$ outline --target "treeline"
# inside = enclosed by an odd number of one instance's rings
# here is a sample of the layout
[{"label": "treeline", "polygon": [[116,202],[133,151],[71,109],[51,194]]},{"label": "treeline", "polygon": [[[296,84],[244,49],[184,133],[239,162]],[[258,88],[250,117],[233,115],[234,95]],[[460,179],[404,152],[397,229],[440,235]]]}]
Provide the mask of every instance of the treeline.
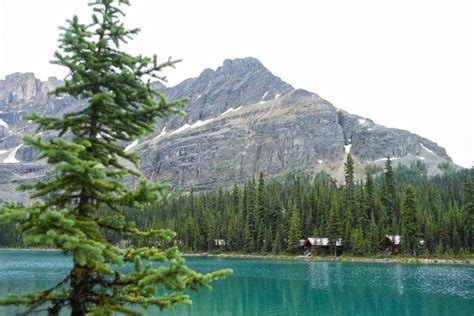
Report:
[{"label": "treeline", "polygon": [[[393,168],[390,159],[386,160],[385,168],[367,168],[364,181],[354,179],[354,161],[349,154],[345,167],[345,184],[339,184],[326,173],[310,174],[295,174],[267,180],[261,173],[259,179],[252,179],[243,185],[216,192],[198,193],[170,193],[157,205],[148,207],[144,212],[126,210],[125,215],[136,222],[138,227],[153,228],[170,228],[176,232],[175,242],[183,251],[206,252],[211,250],[256,253],[297,253],[301,251],[300,240],[309,237],[328,237],[332,248],[340,237],[343,241],[343,252],[355,255],[374,255],[380,253],[379,242],[386,235],[402,235],[401,249],[404,253],[417,255],[473,253],[474,181],[474,169],[454,171],[446,166],[442,175],[428,178],[426,165],[422,162]],[[0,231],[0,246],[18,246],[22,241],[11,227]],[[124,242],[124,237],[108,235],[116,243]]]},{"label": "treeline", "polygon": [[394,169],[388,158],[384,169],[368,168],[364,181],[356,181],[354,175],[354,162],[349,154],[345,167],[345,185],[340,185],[324,172],[313,175],[290,175],[284,178],[267,180],[261,175],[243,185],[216,192],[202,193],[175,194],[163,199],[159,205],[149,208],[143,213],[128,212],[127,216],[132,217],[139,226],[170,228],[177,233],[176,242],[183,251],[211,251],[216,250],[255,253],[297,253],[300,249],[299,239],[310,237],[328,237],[332,246],[337,238],[342,238],[345,252],[357,255],[371,255],[380,253],[379,243],[384,235],[402,235],[402,252],[419,255],[464,253],[473,251],[474,173],[473,169],[457,171],[447,168],[443,175],[428,178],[426,165],[422,162],[415,163],[408,167],[400,165]]}]

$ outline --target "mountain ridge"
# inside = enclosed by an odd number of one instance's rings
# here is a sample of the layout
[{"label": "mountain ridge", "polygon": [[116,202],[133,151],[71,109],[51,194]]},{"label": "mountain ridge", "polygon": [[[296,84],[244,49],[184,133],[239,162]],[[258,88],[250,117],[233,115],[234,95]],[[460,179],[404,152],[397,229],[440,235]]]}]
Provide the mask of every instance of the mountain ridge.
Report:
[{"label": "mountain ridge", "polygon": [[[445,149],[428,139],[401,129],[389,128],[374,123],[371,119],[352,114],[336,107],[315,93],[301,89],[296,89],[273,74],[257,58],[248,58],[227,59],[216,70],[204,69],[198,77],[187,79],[172,87],[167,87],[160,82],[151,83],[152,87],[171,99],[189,98],[185,116],[164,118],[157,123],[157,132],[126,145],[128,150],[138,152],[142,157],[142,170],[149,179],[167,182],[185,190],[193,187],[202,190],[210,190],[242,182],[260,172],[269,175],[279,175],[298,170],[326,171],[341,180],[337,174],[349,151],[361,165],[382,165],[387,156],[403,164],[422,161],[427,163],[429,175],[439,173],[438,163],[453,163]],[[0,81],[0,175],[7,174],[0,182],[0,188],[10,187],[8,192],[12,192],[12,183],[27,181],[31,177],[44,176],[45,171],[41,163],[33,162],[35,154],[31,149],[21,144],[21,135],[36,135],[34,124],[21,120],[22,115],[33,111],[45,115],[60,115],[81,108],[85,103],[66,96],[54,97],[47,92],[63,82],[51,76],[46,82],[36,79],[32,73],[15,73]]]}]

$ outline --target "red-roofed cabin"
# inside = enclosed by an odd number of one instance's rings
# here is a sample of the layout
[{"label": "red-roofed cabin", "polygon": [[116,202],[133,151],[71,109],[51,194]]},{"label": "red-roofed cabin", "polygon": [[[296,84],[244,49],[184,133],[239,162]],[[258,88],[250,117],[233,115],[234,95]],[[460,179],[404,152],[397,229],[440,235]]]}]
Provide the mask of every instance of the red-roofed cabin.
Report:
[{"label": "red-roofed cabin", "polygon": [[385,235],[383,239],[379,242],[379,246],[382,251],[386,253],[393,254],[399,254],[401,250],[400,246],[401,240],[401,236],[399,235]]}]

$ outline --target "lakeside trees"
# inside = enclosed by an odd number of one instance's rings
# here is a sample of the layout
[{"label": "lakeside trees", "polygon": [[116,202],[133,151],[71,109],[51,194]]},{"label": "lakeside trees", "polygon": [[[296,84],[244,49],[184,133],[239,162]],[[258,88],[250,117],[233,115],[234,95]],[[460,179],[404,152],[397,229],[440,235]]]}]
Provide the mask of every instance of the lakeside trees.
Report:
[{"label": "lakeside trees", "polygon": [[[168,186],[148,183],[138,170],[139,157],[126,151],[123,144],[134,140],[155,129],[157,118],[180,112],[179,108],[186,100],[169,102],[143,81],[146,77],[164,80],[159,71],[176,63],[173,59],[159,64],[156,57],[132,56],[120,50],[120,46],[136,35],[140,29],[126,29],[120,19],[124,14],[120,7],[128,4],[128,0],[96,0],[91,3],[93,12],[91,24],[82,24],[75,15],[62,30],[59,49],[53,62],[68,68],[69,73],[62,86],[52,92],[57,95],[65,94],[88,102],[80,111],[60,117],[45,117],[33,114],[25,118],[37,123],[39,131],[52,133],[56,136],[48,140],[27,137],[23,140],[40,152],[39,159],[45,159],[55,171],[52,177],[21,187],[31,191],[31,198],[35,199],[31,206],[5,204],[0,214],[0,222],[14,222],[24,237],[24,242],[41,244],[58,249],[71,256],[73,264],[72,270],[61,282],[48,290],[9,296],[0,300],[0,304],[24,305],[28,314],[43,309],[50,315],[57,315],[67,307],[73,315],[109,315],[113,313],[138,314],[133,305],[144,307],[157,306],[161,309],[171,308],[175,305],[190,302],[184,290],[210,286],[209,282],[227,275],[228,270],[201,275],[187,268],[176,247],[169,247],[175,234],[164,226],[157,228],[144,227],[138,228],[132,220],[146,207],[155,204],[163,195]],[[109,240],[114,237],[146,240],[147,246],[120,248]],[[125,185],[125,178],[136,178],[140,183],[135,189]],[[130,272],[123,268],[127,264],[132,268]],[[124,216],[122,212],[126,207],[128,215]],[[214,226],[209,226],[209,233],[214,231]]]},{"label": "lakeside trees", "polygon": [[[337,185],[328,174],[320,173],[315,175],[293,175],[272,179],[259,178],[260,190],[254,180],[224,191],[200,193],[186,193],[172,192],[156,205],[147,206],[139,216],[130,210],[124,209],[126,217],[137,222],[138,227],[153,228],[169,227],[178,233],[175,238],[182,251],[230,251],[254,253],[271,253],[276,254],[289,252],[290,241],[307,237],[329,237],[331,254],[335,253],[335,240],[343,237],[345,220],[344,204],[346,185]],[[414,248],[417,255],[449,255],[473,252],[473,197],[474,170],[451,171],[428,179],[424,163],[419,162],[409,166],[400,166],[392,169],[396,192],[392,195],[400,196],[400,222],[394,214],[390,217],[383,203],[387,168],[377,175],[369,168],[364,181],[355,181],[353,189],[356,193],[354,197],[354,220],[349,239],[344,241],[344,252],[356,255],[372,255],[380,253],[379,243],[384,235],[409,235],[408,239],[402,240],[402,251],[412,256]],[[0,246],[21,246],[21,239],[12,227],[6,227],[0,231]],[[254,247],[258,232],[252,228],[255,208],[264,205],[260,210],[263,220],[264,236],[260,250]],[[215,245],[214,239],[223,239],[226,245]],[[110,236],[111,240],[117,243],[121,240],[118,236]],[[133,240],[138,243],[146,244],[146,241]],[[404,244],[411,239],[410,245]]]},{"label": "lakeside trees", "polygon": [[419,229],[419,225],[416,214],[417,212],[417,203],[414,188],[410,185],[405,188],[401,209],[401,235],[402,239],[403,247],[407,252],[411,252],[416,256],[416,247],[420,240],[420,238],[417,233]]},{"label": "lakeside trees", "polygon": [[[386,168],[378,175],[367,173],[365,182],[354,180],[353,186],[339,185],[326,173],[291,175],[274,179],[264,179],[260,176],[259,185],[252,179],[244,184],[225,191],[197,193],[174,193],[154,206],[149,206],[139,218],[126,210],[125,215],[133,217],[140,227],[153,228],[170,227],[177,232],[176,239],[183,251],[233,251],[253,253],[284,253],[294,251],[297,240],[307,237],[328,237],[334,254],[336,238],[344,238],[344,252],[356,255],[372,255],[380,253],[379,243],[384,235],[402,235],[402,252],[409,254],[446,254],[467,253],[472,245],[472,231],[469,198],[474,170],[454,171],[430,178],[426,174],[426,165],[421,162],[395,168],[387,161]],[[351,215],[345,210],[349,189],[354,191]],[[225,240],[225,245],[215,245],[217,239]],[[263,236],[256,230],[259,226],[264,228]],[[384,204],[388,195],[393,202]],[[393,188],[394,192],[388,193],[387,187]],[[391,207],[392,211],[388,212],[387,207]]]}]

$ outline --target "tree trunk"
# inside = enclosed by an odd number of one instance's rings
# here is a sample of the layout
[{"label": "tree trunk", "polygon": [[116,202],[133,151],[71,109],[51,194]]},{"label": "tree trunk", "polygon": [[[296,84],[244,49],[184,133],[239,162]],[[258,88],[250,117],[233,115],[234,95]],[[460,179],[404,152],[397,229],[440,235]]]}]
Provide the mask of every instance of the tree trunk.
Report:
[{"label": "tree trunk", "polygon": [[76,264],[71,272],[71,286],[72,290],[71,297],[71,316],[81,316],[85,315],[88,311],[86,305],[86,269]]}]

